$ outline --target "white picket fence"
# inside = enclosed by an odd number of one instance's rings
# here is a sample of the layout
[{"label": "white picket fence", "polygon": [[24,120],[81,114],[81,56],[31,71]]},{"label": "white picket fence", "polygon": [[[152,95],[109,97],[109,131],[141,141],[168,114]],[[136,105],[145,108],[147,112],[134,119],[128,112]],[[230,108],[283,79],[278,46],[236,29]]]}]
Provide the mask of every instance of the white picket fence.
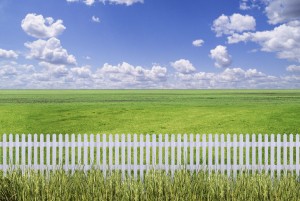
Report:
[{"label": "white picket fence", "polygon": [[0,168],[5,174],[9,169],[20,168],[24,171],[29,168],[40,171],[47,170],[53,170],[62,168],[67,171],[74,171],[77,169],[81,169],[85,171],[94,168],[102,170],[105,176],[108,171],[119,170],[124,177],[126,175],[143,178],[144,172],[152,169],[159,170],[163,170],[173,175],[176,170],[181,169],[185,169],[192,172],[202,170],[210,172],[218,171],[225,174],[235,176],[240,173],[247,172],[251,173],[262,172],[278,177],[282,174],[289,172],[299,175],[300,166],[299,159],[299,151],[300,145],[299,134],[293,135],[280,134],[276,135],[254,135],[229,135],[219,134],[211,135],[195,135],[191,134],[163,135],[129,135],[104,135],[83,135],[83,142],[82,135],[48,135],[29,135],[8,135],[4,134],[0,143]]}]

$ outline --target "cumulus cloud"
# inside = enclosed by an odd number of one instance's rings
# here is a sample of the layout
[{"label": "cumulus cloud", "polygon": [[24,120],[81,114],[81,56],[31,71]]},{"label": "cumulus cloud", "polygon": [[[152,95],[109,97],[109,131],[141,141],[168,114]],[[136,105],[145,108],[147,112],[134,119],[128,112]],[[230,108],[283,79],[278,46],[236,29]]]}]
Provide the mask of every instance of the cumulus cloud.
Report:
[{"label": "cumulus cloud", "polygon": [[160,65],[155,65],[150,69],[146,69],[140,66],[136,66],[136,67],[128,63],[124,62],[123,63],[116,65],[116,66],[105,63],[102,68],[98,69],[97,74],[107,78],[111,81],[120,82],[125,82],[128,84],[137,84],[142,85],[140,84],[146,83],[145,84],[150,81],[154,81],[161,82],[166,80],[167,72],[167,68],[159,66]]},{"label": "cumulus cloud", "polygon": [[192,42],[193,46],[197,47],[201,47],[203,45],[204,41],[202,39],[198,39],[196,40],[195,40]]},{"label": "cumulus cloud", "polygon": [[33,42],[29,42],[25,43],[25,46],[31,50],[27,56],[27,58],[31,59],[35,59],[53,64],[74,65],[76,65],[76,60],[74,56],[69,54],[68,54],[67,50],[62,47],[59,39],[53,37],[47,40],[45,40],[39,39]]},{"label": "cumulus cloud", "polygon": [[95,16],[92,16],[92,21],[98,23],[100,23],[100,18]]},{"label": "cumulus cloud", "polygon": [[47,72],[47,73],[49,76],[53,76],[57,78],[66,76],[68,74],[68,70],[65,65],[61,65],[53,64],[45,62],[40,62],[39,65],[40,66],[44,68]]},{"label": "cumulus cloud", "polygon": [[299,85],[295,84],[294,80],[292,81],[286,81],[285,77],[283,78],[267,75],[261,72],[256,69],[249,69],[245,70],[241,68],[226,68],[223,72],[217,73],[199,72],[191,74],[186,74],[176,73],[175,75],[178,85],[171,85],[175,88],[203,88],[207,89],[212,88],[288,88],[292,86],[295,87]]},{"label": "cumulus cloud", "polygon": [[276,24],[286,22],[293,20],[299,20],[300,18],[300,1],[298,0],[274,0],[270,1],[266,1],[267,3],[267,7],[266,5],[265,11],[269,20],[269,23],[272,24]]},{"label": "cumulus cloud", "polygon": [[171,62],[171,66],[177,71],[181,73],[186,74],[192,73],[196,71],[196,69],[190,61],[185,59],[181,59],[174,62]]},{"label": "cumulus cloud", "polygon": [[54,21],[55,20],[51,17],[47,17],[45,19],[42,15],[38,15],[34,13],[30,13],[26,15],[26,16],[22,21],[21,26],[24,31],[29,35],[39,39],[55,37],[62,33],[66,28],[63,24],[63,21],[59,19],[60,20]]},{"label": "cumulus cloud", "polygon": [[85,66],[81,67],[75,67],[70,69],[71,73],[75,76],[81,78],[90,78],[92,75],[92,73],[89,66]]},{"label": "cumulus cloud", "polygon": [[215,32],[217,37],[219,37],[223,35],[223,34],[228,35],[238,32],[248,31],[251,30],[255,30],[256,24],[254,17],[247,15],[243,15],[236,13],[230,16],[227,16],[223,14],[215,20],[214,19],[213,25],[211,29]]},{"label": "cumulus cloud", "polygon": [[19,58],[18,57],[18,55],[15,51],[11,50],[5,50],[0,48],[0,58],[15,59]]},{"label": "cumulus cloud", "polygon": [[300,66],[295,65],[291,65],[286,68],[286,69],[288,72],[295,73],[300,73]]},{"label": "cumulus cloud", "polygon": [[210,50],[210,57],[215,61],[214,65],[219,68],[223,67],[227,67],[227,66],[231,65],[232,61],[231,57],[228,52],[227,49],[227,47],[220,45],[219,45],[214,49]]},{"label": "cumulus cloud", "polygon": [[300,21],[291,21],[293,22],[286,23],[274,28],[273,30],[268,31],[250,32],[246,32],[242,34],[234,34],[228,37],[228,43],[232,44],[234,43],[251,41],[257,43],[261,46],[261,50],[267,52],[276,52],[278,57],[278,58],[292,60],[300,62]]},{"label": "cumulus cloud", "polygon": [[[89,88],[97,89],[116,88],[123,89],[146,88],[157,88],[172,89],[180,88],[184,89],[235,88],[300,88],[300,76],[297,74],[291,74],[287,76],[277,77],[263,73],[254,68],[250,69],[236,68],[227,68],[218,73],[204,72],[197,72],[186,74],[177,71],[174,73],[168,71],[166,67],[154,65],[150,68],[146,68],[141,66],[134,66],[126,62],[116,65],[106,64],[94,71],[90,66],[74,67],[70,68],[65,65],[59,64],[53,64],[42,61],[37,68],[28,64],[19,64],[16,62],[0,61],[0,88],[6,88],[11,89],[18,88],[27,89],[29,88],[34,89],[38,88],[43,89],[85,89]],[[296,68],[289,67],[291,70]]]}]

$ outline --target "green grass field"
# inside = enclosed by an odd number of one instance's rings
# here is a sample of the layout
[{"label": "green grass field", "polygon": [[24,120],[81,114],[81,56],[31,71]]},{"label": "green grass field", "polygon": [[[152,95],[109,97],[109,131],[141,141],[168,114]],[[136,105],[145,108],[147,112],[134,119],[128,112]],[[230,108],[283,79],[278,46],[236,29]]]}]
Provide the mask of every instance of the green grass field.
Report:
[{"label": "green grass field", "polygon": [[33,133],[57,133],[68,134],[99,133],[135,133],[139,134],[154,133],[201,133],[269,133],[300,133],[300,90],[0,90],[0,134],[7,133]]}]

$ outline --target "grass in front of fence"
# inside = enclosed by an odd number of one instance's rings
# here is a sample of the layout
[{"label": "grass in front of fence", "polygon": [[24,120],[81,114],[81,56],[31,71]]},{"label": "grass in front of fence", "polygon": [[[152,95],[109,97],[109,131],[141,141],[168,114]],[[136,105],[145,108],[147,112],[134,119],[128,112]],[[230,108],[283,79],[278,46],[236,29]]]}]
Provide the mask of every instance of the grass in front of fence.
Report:
[{"label": "grass in front of fence", "polygon": [[4,133],[22,134],[37,133],[63,134],[68,133],[83,134],[110,133],[114,134],[119,133],[155,134],[176,133],[238,133],[289,133],[299,133],[300,117],[300,90],[0,90],[0,135]]},{"label": "grass in front of fence", "polygon": [[136,180],[127,177],[123,180],[120,173],[114,172],[108,175],[105,179],[101,171],[92,170],[86,173],[82,171],[77,171],[73,174],[62,171],[49,172],[48,177],[37,172],[31,171],[22,175],[21,171],[15,171],[9,172],[4,178],[0,173],[0,200],[67,200],[290,200],[288,201],[298,200],[300,196],[300,183],[295,176],[289,175],[281,177],[281,180],[273,179],[268,175],[263,174],[249,175],[238,175],[236,179],[217,173],[210,174],[203,172],[196,174],[191,174],[185,171],[177,171],[173,178],[163,172],[155,171],[149,171],[145,176],[144,181]]}]

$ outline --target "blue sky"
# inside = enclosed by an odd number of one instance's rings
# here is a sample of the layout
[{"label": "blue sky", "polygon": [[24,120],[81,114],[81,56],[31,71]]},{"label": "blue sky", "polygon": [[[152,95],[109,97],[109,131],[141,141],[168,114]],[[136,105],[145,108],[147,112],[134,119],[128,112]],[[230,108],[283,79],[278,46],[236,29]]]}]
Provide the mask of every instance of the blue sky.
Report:
[{"label": "blue sky", "polygon": [[300,2],[296,0],[213,0],[208,1],[192,0],[53,0],[46,1],[34,0],[21,1],[12,0],[0,0],[0,88],[6,89],[25,88],[73,89],[90,88],[102,89],[111,88],[180,88],[184,89],[235,88],[300,88]]}]

